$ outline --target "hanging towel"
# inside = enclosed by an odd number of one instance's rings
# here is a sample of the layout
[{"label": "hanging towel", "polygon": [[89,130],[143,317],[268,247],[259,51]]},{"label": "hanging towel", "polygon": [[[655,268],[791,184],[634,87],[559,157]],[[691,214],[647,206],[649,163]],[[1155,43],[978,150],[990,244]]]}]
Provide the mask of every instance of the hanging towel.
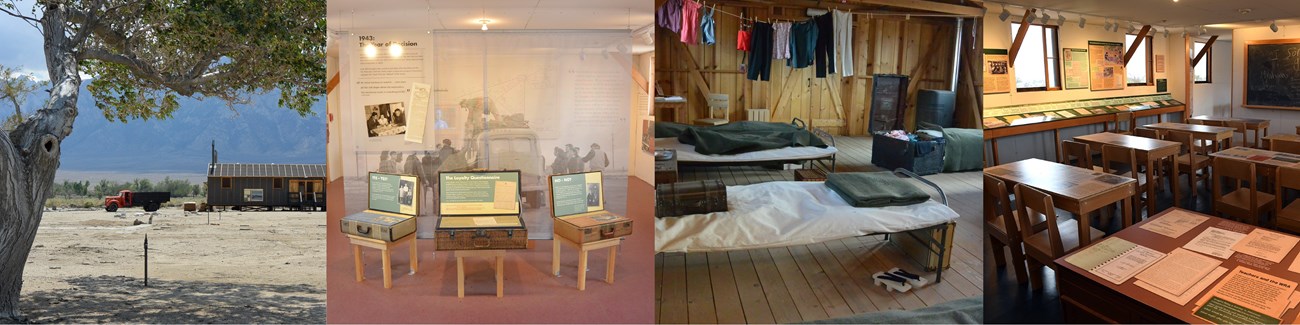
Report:
[{"label": "hanging towel", "polygon": [[686,0],[683,4],[681,15],[682,19],[681,24],[680,40],[684,43],[689,44],[698,44],[699,29],[700,25],[699,18],[699,11],[701,4],[692,0]]},{"label": "hanging towel", "polygon": [[679,33],[681,28],[681,23],[682,17],[681,13],[682,5],[682,0],[668,0],[664,5],[659,8],[656,14],[656,19],[658,26],[665,28],[675,33]]},{"label": "hanging towel", "polygon": [[853,20],[852,14],[849,12],[834,10],[833,13],[834,35],[836,52],[839,58],[841,76],[848,77],[854,75],[853,66],[852,38]]},{"label": "hanging towel", "polygon": [[834,48],[834,28],[831,14],[824,14],[814,18],[818,32],[818,36],[815,43],[814,58],[816,69],[816,78],[824,78],[829,73],[835,73]]},{"label": "hanging towel", "polygon": [[773,42],[771,23],[755,22],[750,41],[750,48],[751,52],[747,72],[747,78],[750,80],[755,80],[770,81],[770,68],[772,60],[772,40]]},{"label": "hanging towel", "polygon": [[715,30],[714,13],[716,9],[714,8],[710,8],[700,16],[700,33],[703,44],[712,45],[716,43]]},{"label": "hanging towel", "polygon": [[790,60],[787,61],[787,66],[795,68],[806,68],[814,63],[813,54],[818,37],[818,31],[813,20],[810,19],[805,21],[792,24],[789,40],[790,54]]},{"label": "hanging towel", "polygon": [[751,35],[750,31],[746,30],[742,27],[742,28],[738,30],[737,39],[737,50],[748,52],[750,49],[749,45],[750,41]]},{"label": "hanging towel", "polygon": [[788,59],[791,57],[789,39],[790,39],[791,23],[789,22],[778,22],[773,24],[774,33],[773,52],[773,59]]}]

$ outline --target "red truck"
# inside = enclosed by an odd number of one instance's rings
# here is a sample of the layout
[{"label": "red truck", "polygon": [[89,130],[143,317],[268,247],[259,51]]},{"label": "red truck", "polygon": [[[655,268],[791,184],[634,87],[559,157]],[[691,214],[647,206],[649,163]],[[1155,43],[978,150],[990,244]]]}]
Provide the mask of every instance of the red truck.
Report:
[{"label": "red truck", "polygon": [[126,208],[136,206],[142,207],[145,211],[150,212],[157,211],[161,206],[161,204],[170,201],[171,196],[171,192],[133,192],[130,190],[121,190],[117,196],[109,196],[105,198],[104,205],[105,210],[109,212],[114,212],[121,208]]}]

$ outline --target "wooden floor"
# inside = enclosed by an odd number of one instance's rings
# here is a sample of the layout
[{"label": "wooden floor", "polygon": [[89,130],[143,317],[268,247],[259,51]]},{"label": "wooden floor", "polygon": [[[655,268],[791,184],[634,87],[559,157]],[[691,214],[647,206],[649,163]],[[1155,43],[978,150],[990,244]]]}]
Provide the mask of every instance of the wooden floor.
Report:
[{"label": "wooden floor", "polygon": [[[879,236],[856,237],[810,245],[715,253],[662,253],[656,255],[656,310],[658,323],[787,323],[834,318],[875,311],[894,309],[915,309],[957,299],[983,295],[982,241],[979,221],[982,211],[981,180],[979,171],[924,176],[939,185],[948,194],[950,206],[960,214],[955,234],[950,269],[945,271],[942,283],[933,284],[901,294],[888,292],[872,283],[871,274],[900,266],[914,273],[922,272],[921,265],[902,252],[897,242],[912,240],[896,235],[892,244]],[[751,167],[714,167],[682,170],[680,180],[719,179],[728,185],[740,185],[772,181],[793,180],[793,172]],[[837,137],[838,171],[881,171],[870,164],[871,138]],[[923,273],[933,282],[933,273]]]}]

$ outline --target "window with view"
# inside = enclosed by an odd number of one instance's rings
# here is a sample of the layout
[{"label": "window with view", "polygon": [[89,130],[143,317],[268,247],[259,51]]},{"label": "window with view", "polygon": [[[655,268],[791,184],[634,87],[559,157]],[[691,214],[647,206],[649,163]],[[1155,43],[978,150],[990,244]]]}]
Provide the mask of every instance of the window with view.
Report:
[{"label": "window with view", "polygon": [[[1014,63],[1016,85],[1017,91],[1051,90],[1060,89],[1059,78],[1057,35],[1057,26],[1030,25],[1027,29],[1020,48]],[[1020,27],[1020,23],[1012,23],[1012,40]]]},{"label": "window with view", "polygon": [[[1204,56],[1193,68],[1193,81],[1196,83],[1211,83],[1211,76],[1210,71],[1213,47],[1207,50]],[[1193,49],[1192,53],[1193,57],[1201,51],[1206,46],[1205,42],[1197,41],[1193,43]]]},{"label": "window with view", "polygon": [[[1152,74],[1150,61],[1151,57],[1150,45],[1152,40],[1152,36],[1146,36],[1143,42],[1139,42],[1133,56],[1129,60],[1126,66],[1127,82],[1131,86],[1149,85],[1151,80]],[[1125,51],[1137,40],[1137,35],[1125,35]]]}]

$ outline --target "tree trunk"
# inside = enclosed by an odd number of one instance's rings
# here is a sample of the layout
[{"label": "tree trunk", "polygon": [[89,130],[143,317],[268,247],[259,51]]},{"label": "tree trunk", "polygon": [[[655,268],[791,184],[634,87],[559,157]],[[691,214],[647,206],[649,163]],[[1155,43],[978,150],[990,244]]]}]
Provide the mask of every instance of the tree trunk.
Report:
[{"label": "tree trunk", "polygon": [[22,276],[42,215],[42,208],[51,191],[55,172],[59,166],[60,144],[71,132],[77,112],[76,106],[80,83],[78,60],[75,53],[76,46],[66,33],[66,8],[55,5],[45,8],[41,23],[47,67],[52,80],[51,98],[33,116],[6,135],[0,134],[0,319],[19,319],[19,299],[22,288]]}]

